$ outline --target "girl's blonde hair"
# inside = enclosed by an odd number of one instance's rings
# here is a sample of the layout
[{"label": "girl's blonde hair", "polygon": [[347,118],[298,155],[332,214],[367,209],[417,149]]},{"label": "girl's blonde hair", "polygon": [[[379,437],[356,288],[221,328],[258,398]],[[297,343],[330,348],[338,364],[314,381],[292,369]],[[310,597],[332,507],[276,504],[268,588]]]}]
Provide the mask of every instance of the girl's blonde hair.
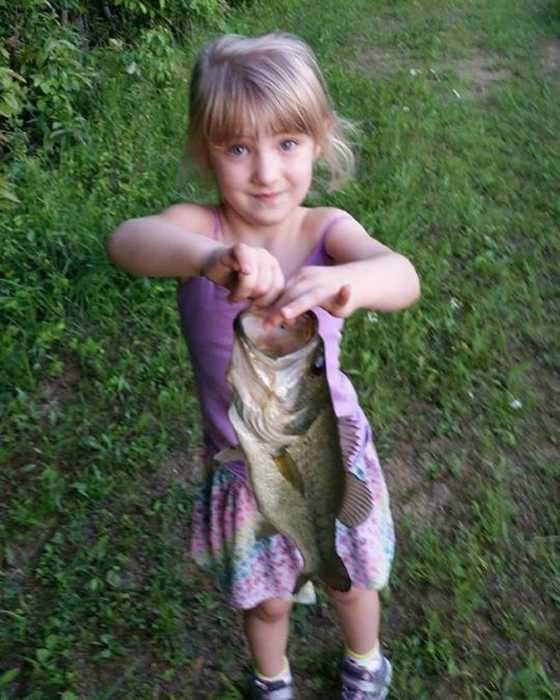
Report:
[{"label": "girl's blonde hair", "polygon": [[256,133],[263,128],[273,133],[302,132],[312,137],[321,147],[321,156],[330,174],[329,189],[333,190],[340,186],[354,171],[354,154],[345,136],[351,125],[337,115],[331,103],[325,83],[313,52],[302,40],[288,33],[271,33],[253,38],[227,34],[202,48],[194,67],[190,88],[188,147],[193,158],[204,168],[208,168],[208,146],[222,145],[237,136]]}]

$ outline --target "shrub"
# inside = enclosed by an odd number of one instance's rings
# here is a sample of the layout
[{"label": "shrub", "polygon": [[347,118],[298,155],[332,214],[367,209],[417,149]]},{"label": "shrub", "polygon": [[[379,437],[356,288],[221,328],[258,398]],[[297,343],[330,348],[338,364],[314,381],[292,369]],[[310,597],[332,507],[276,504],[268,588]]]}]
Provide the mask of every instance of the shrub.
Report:
[{"label": "shrub", "polygon": [[[120,0],[89,2],[82,0],[0,0],[0,156],[8,156],[18,136],[23,138],[28,148],[43,145],[51,147],[64,138],[80,138],[86,119],[96,103],[95,89],[101,73],[103,53],[98,50],[107,47],[118,48],[122,68],[136,79],[147,79],[159,86],[169,83],[173,74],[173,38],[186,35],[192,22],[204,23],[221,21],[227,6],[225,0]],[[0,181],[0,198],[10,198],[9,189]]]}]

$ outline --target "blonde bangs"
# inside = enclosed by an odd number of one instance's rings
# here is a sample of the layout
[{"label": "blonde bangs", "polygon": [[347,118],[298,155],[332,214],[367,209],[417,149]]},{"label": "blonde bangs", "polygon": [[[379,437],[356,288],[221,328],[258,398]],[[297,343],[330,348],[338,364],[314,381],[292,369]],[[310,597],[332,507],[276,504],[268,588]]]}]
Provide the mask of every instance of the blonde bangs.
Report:
[{"label": "blonde bangs", "polygon": [[236,71],[231,71],[229,75],[221,76],[221,80],[215,82],[212,91],[208,98],[200,126],[203,137],[209,145],[220,146],[240,136],[253,136],[260,132],[267,133],[307,133],[320,143],[327,133],[328,112],[318,102],[310,91],[298,90],[280,80],[271,81],[272,76],[268,75],[267,83],[250,80],[251,76],[236,75]]}]

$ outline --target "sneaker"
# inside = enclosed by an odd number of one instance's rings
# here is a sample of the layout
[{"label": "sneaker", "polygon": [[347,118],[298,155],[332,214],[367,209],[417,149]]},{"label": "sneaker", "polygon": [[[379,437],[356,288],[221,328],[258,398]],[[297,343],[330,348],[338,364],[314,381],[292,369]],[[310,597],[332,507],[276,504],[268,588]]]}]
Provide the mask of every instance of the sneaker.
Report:
[{"label": "sneaker", "polygon": [[276,681],[264,681],[252,675],[250,682],[250,686],[251,692],[250,697],[254,700],[293,700],[293,683],[288,683],[282,680]]},{"label": "sneaker", "polygon": [[349,658],[345,658],[342,668],[342,687],[341,700],[384,700],[388,695],[392,674],[392,668],[390,663],[383,655],[381,665],[378,670],[371,672],[365,669]]}]

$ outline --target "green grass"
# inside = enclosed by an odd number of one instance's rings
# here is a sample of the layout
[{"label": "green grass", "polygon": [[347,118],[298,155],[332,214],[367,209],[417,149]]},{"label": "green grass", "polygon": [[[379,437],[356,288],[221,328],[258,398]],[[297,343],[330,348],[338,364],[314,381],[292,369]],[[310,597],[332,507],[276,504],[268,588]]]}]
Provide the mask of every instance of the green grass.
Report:
[{"label": "green grass", "polygon": [[[346,207],[378,238],[413,258],[423,283],[422,301],[406,312],[387,316],[359,313],[348,322],[343,364],[357,387],[374,426],[392,496],[399,548],[390,587],[383,595],[383,640],[396,669],[393,698],[550,699],[560,696],[558,633],[560,625],[560,478],[558,292],[560,145],[560,74],[544,66],[545,46],[559,34],[560,8],[553,1],[352,0],[348,4],[281,1],[243,5],[228,17],[228,31],[257,32],[280,28],[301,34],[316,49],[340,112],[360,125],[358,179],[335,196],[317,192],[315,201]],[[109,267],[104,248],[105,237],[122,219],[154,211],[174,201],[209,196],[181,168],[186,78],[193,52],[211,33],[199,30],[189,47],[177,49],[177,83],[163,88],[108,71],[98,98],[99,110],[80,144],[63,146],[56,156],[39,151],[17,159],[6,174],[21,205],[10,205],[2,216],[1,351],[2,415],[0,533],[0,698],[53,698],[239,698],[247,664],[237,614],[224,607],[212,581],[194,567],[186,552],[200,433],[191,372],[176,321],[174,282],[131,278]],[[318,607],[295,610],[290,651],[303,698],[335,698],[341,643],[332,611],[322,595]]]}]

